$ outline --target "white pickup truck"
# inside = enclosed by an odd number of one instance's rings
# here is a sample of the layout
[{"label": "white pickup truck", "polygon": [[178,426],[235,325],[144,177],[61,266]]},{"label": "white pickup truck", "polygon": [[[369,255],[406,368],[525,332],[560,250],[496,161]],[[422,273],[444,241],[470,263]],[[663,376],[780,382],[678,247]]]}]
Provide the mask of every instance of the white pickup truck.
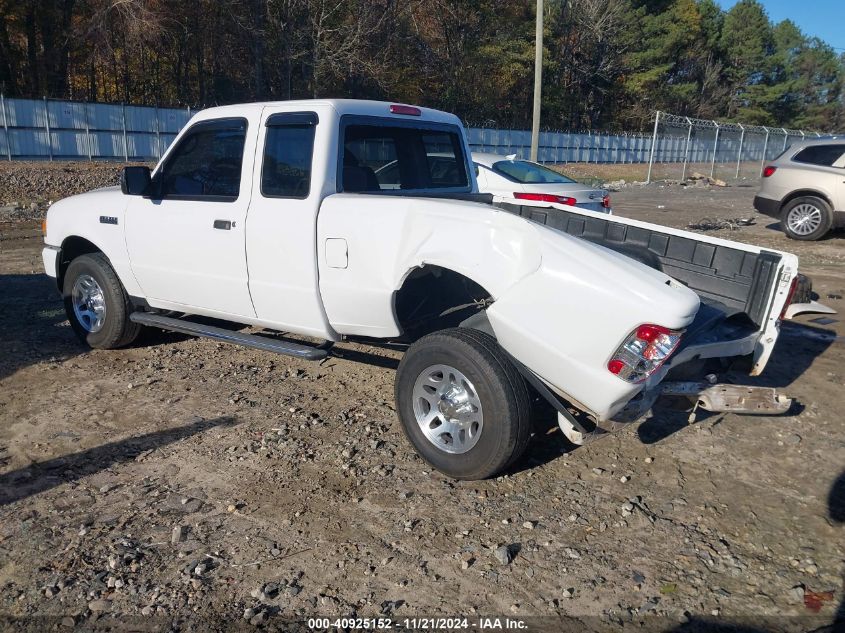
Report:
[{"label": "white pickup truck", "polygon": [[[349,339],[408,342],[409,346],[397,370],[395,393],[398,414],[407,437],[422,457],[449,476],[466,479],[483,478],[503,471],[521,455],[531,435],[532,398],[544,397],[557,411],[562,430],[576,443],[613,425],[642,417],[659,394],[683,395],[709,409],[768,413],[786,410],[789,401],[770,390],[711,385],[703,377],[740,359],[754,376],[766,365],[797,278],[796,256],[557,204],[496,205],[478,191],[462,124],[454,115],[414,106],[351,100],[318,100],[236,105],[203,110],[192,118],[155,168],[125,167],[121,185],[57,201],[47,215],[43,261],[48,275],[56,278],[73,330],[94,349],[130,345],[143,325],[218,339],[311,360],[326,358],[333,342]],[[391,162],[394,183],[379,181],[374,172]],[[256,326],[268,332],[244,333],[235,324]],[[227,322],[213,326],[203,316]]]}]

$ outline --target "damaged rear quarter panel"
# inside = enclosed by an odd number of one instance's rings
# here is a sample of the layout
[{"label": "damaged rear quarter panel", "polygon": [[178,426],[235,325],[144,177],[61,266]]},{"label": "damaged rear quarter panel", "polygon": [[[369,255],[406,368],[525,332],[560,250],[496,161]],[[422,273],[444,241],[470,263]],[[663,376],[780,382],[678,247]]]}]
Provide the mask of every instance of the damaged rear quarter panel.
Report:
[{"label": "damaged rear quarter panel", "polygon": [[[461,274],[479,284],[495,299],[519,280],[539,268],[541,259],[539,243],[535,229],[526,221],[486,205],[449,200],[354,194],[336,194],[326,198],[322,204],[318,222],[318,251],[321,295],[332,327],[341,334],[390,338],[401,334],[394,310],[394,296],[410,273],[419,267],[436,265]],[[347,242],[348,263],[346,269],[327,265],[325,241],[340,237]]]},{"label": "damaged rear quarter panel", "polygon": [[544,227],[535,227],[541,239],[542,263],[539,269],[511,287],[487,310],[488,317],[499,342],[505,349],[567,398],[602,420],[609,418],[641,389],[643,385],[624,382],[605,368],[609,359],[628,334],[641,324],[652,323],[676,330],[683,330],[694,318],[699,306],[699,297],[686,287],[671,281],[666,275],[607,249]]}]

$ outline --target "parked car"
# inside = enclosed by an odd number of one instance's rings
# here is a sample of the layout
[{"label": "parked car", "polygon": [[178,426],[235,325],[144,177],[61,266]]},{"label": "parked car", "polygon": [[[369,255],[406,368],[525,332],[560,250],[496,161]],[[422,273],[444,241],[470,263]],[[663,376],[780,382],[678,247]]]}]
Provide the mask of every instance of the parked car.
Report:
[{"label": "parked car", "polygon": [[798,240],[819,240],[832,229],[845,226],[845,138],[828,139],[799,142],[789,148],[763,169],[760,188],[754,199],[754,207],[762,213],[780,219],[782,229],[788,237]]},{"label": "parked car", "polygon": [[[746,359],[754,376],[763,370],[778,336],[778,324],[795,286],[798,259],[790,254],[531,199],[498,207],[478,191],[463,127],[455,115],[406,105],[346,100],[319,100],[235,105],[201,110],[186,124],[153,171],[144,166],[124,167],[121,184],[61,200],[49,207],[42,264],[56,281],[73,331],[92,348],[108,349],[131,345],[143,325],[182,332],[311,360],[326,359],[333,343],[344,339],[398,341],[409,345],[396,373],[395,396],[399,420],[409,440],[424,459],[453,478],[474,479],[496,475],[520,457],[531,437],[532,392],[555,408],[561,428],[573,442],[642,416],[660,394],[684,395],[714,411],[782,412],[789,403],[770,389],[711,384],[702,377],[736,359]],[[397,183],[380,184],[375,170],[397,160]],[[449,153],[453,170],[435,171],[428,155]],[[701,381],[664,382],[675,369]],[[197,315],[229,322],[230,327],[211,326]],[[265,333],[241,333],[241,324],[264,328]]]},{"label": "parked car", "polygon": [[528,200],[572,206],[600,213],[612,213],[610,196],[607,190],[592,188],[569,177],[535,162],[519,159],[514,155],[504,156],[496,154],[473,152],[472,159],[475,167],[479,191],[489,193],[501,199]]}]

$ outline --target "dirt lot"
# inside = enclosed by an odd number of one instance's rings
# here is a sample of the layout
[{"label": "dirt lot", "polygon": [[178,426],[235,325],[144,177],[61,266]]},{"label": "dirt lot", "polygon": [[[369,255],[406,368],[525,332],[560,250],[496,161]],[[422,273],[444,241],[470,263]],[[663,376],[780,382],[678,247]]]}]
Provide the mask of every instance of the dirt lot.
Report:
[{"label": "dirt lot", "polygon": [[[391,398],[399,351],[340,343],[337,356],[319,365],[177,335],[149,332],[133,348],[90,352],[74,339],[51,280],[41,273],[39,229],[32,219],[0,223],[0,611],[18,628],[67,630],[94,622],[166,631],[263,627],[285,629],[307,616],[466,616],[472,626],[483,616],[526,618],[531,630],[713,630],[718,622],[740,624],[743,631],[816,629],[830,624],[842,602],[845,565],[845,436],[842,418],[845,384],[845,328],[841,319],[823,326],[806,316],[786,325],[761,383],[777,386],[799,401],[793,416],[777,417],[704,416],[689,426],[682,411],[660,410],[653,418],[583,448],[572,449],[556,431],[536,434],[527,457],[514,471],[493,481],[450,482],[417,459],[401,434]],[[693,188],[651,186],[627,188],[613,195],[616,213],[678,227],[703,218],[752,216],[753,187]],[[756,225],[720,235],[797,253],[821,300],[845,314],[845,235],[810,244],[788,241],[770,220],[761,217]],[[513,560],[503,565],[493,553],[501,545],[509,545]]]}]

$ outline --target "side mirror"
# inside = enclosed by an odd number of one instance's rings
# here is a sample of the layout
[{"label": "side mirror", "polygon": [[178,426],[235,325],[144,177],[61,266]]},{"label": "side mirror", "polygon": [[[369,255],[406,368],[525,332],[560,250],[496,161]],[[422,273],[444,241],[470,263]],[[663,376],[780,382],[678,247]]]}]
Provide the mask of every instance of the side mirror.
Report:
[{"label": "side mirror", "polygon": [[121,190],[124,195],[142,196],[148,194],[150,188],[151,178],[151,171],[149,167],[145,166],[128,166],[123,169],[121,177]]}]

